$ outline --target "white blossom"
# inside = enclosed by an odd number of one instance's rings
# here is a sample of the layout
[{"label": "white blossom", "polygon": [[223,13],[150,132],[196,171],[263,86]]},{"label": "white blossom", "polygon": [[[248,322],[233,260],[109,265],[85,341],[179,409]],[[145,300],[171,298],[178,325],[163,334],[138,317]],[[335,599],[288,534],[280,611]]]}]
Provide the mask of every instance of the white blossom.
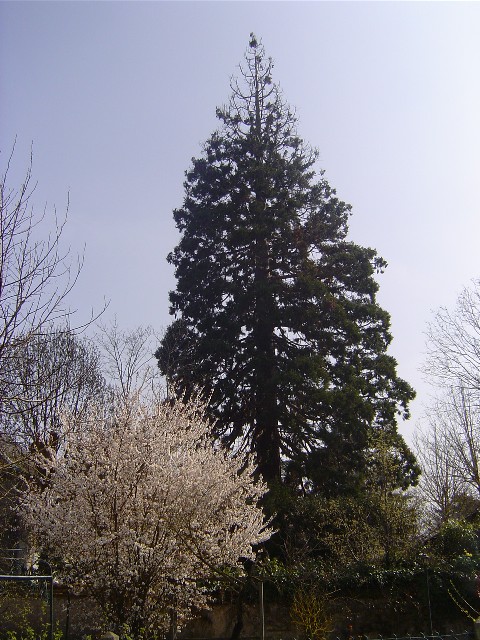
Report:
[{"label": "white blossom", "polygon": [[271,535],[258,502],[265,492],[264,484],[254,478],[254,465],[244,457],[231,455],[212,443],[209,435],[211,427],[205,419],[203,403],[199,400],[146,404],[131,396],[117,404],[109,414],[102,405],[92,406],[75,429],[68,428],[69,416],[65,418],[67,432],[65,449],[54,463],[48,485],[42,490],[34,488],[23,497],[25,519],[38,545],[53,557],[63,558],[65,580],[95,597],[109,620],[119,629],[126,624],[134,634],[141,629],[166,628],[172,609],[181,620],[193,607],[204,606],[206,601],[205,587],[198,582],[224,566],[239,564],[240,558],[253,558],[253,548]]}]

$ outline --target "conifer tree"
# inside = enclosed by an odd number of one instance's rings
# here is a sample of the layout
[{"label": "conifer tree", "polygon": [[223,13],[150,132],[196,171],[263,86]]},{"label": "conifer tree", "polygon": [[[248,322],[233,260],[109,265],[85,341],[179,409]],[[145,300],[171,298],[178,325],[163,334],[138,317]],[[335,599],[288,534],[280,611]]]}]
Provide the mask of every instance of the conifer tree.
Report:
[{"label": "conifer tree", "polygon": [[184,206],[173,213],[182,238],[167,260],[175,267],[177,286],[170,294],[172,320],[156,353],[162,373],[181,393],[198,386],[210,397],[210,410],[219,436],[227,446],[242,445],[255,453],[261,474],[269,481],[288,478],[309,478],[309,484],[331,494],[357,487],[363,477],[370,430],[380,429],[396,436],[400,448],[407,450],[396,429],[398,413],[408,417],[408,403],[415,395],[410,386],[396,375],[396,361],[386,353],[391,340],[388,315],[376,302],[377,283],[374,276],[387,265],[372,249],[360,247],[347,239],[350,206],[339,200],[322,173],[314,170],[318,154],[297,135],[295,114],[285,101],[278,85],[272,82],[272,60],[266,57],[262,46],[252,33],[239,80],[231,80],[232,95],[228,105],[216,111],[222,126],[206,141],[202,155],[186,173]]}]

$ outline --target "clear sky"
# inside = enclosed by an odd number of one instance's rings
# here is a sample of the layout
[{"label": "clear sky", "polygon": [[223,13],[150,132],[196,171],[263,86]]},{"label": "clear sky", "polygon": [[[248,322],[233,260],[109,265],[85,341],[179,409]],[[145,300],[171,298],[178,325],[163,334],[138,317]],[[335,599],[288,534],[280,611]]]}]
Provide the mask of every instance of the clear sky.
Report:
[{"label": "clear sky", "polygon": [[0,2],[0,162],[2,170],[16,135],[17,143],[11,178],[14,187],[27,165],[30,146],[33,141],[36,190],[31,202],[36,208],[63,211],[70,196],[70,217],[65,239],[74,254],[85,250],[85,267],[70,302],[83,318],[110,299],[106,320],[116,315],[121,326],[152,325],[160,330],[168,324],[168,291],[176,285],[166,257],[178,240],[171,211],[182,203],[184,174],[192,156],[201,154],[201,144],[216,127],[215,107],[228,101],[230,75],[235,74],[252,30],[263,40],[267,53],[275,60],[274,79],[279,82],[289,103],[297,109],[300,136],[321,151],[319,164],[341,199],[353,204],[350,239],[376,249],[390,264],[380,281],[379,303],[391,313],[393,338],[391,353],[397,358],[399,373],[418,390],[411,421],[400,430],[409,437],[429,392],[418,369],[424,358],[424,332],[435,308],[453,305],[461,288],[479,275],[480,199],[480,2],[195,2]]}]

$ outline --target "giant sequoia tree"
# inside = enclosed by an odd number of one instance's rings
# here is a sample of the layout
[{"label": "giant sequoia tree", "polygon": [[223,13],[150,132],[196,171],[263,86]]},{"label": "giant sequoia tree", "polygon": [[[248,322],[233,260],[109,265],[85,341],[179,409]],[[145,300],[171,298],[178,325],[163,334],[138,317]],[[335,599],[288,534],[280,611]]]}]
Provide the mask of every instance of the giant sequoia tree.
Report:
[{"label": "giant sequoia tree", "polygon": [[297,136],[295,116],[271,78],[272,63],[253,34],[239,80],[233,82],[229,105],[216,111],[222,125],[204,145],[204,152],[186,173],[184,206],[173,213],[182,238],[167,260],[176,267],[177,289],[169,294],[174,317],[156,354],[163,374],[182,392],[197,385],[210,395],[210,409],[219,435],[228,446],[241,443],[255,452],[261,473],[269,481],[288,475],[308,479],[329,494],[357,485],[365,469],[368,434],[373,427],[394,434],[400,454],[409,454],[396,430],[397,413],[408,415],[407,404],[414,394],[410,386],[396,375],[396,361],[385,352],[391,340],[388,314],[377,305],[375,273],[382,270],[386,263],[373,251],[346,240],[350,206],[341,201],[320,172],[315,176],[316,153]]}]

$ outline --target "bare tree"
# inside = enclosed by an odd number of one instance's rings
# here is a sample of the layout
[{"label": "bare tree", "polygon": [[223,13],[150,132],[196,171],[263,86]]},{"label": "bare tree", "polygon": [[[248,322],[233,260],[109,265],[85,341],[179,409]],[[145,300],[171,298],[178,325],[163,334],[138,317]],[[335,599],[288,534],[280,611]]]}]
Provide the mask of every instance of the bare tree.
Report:
[{"label": "bare tree", "polygon": [[453,518],[463,517],[468,511],[472,501],[471,496],[471,491],[458,467],[458,463],[455,452],[451,445],[451,425],[446,417],[444,411],[437,405],[436,410],[429,413],[426,425],[415,434],[415,451],[417,459],[422,469],[422,474],[418,490],[425,509],[429,525],[436,526]]},{"label": "bare tree", "polygon": [[[59,219],[55,209],[50,217],[45,209],[40,214],[36,213],[31,203],[35,185],[32,180],[32,157],[22,183],[18,189],[9,186],[9,173],[13,157],[13,150],[0,179],[0,393],[2,400],[10,396],[8,375],[12,368],[10,359],[18,360],[19,354],[31,338],[45,332],[45,328],[55,323],[68,324],[72,314],[67,305],[67,299],[79,276],[83,262],[82,258],[72,262],[68,250],[62,250],[62,237],[68,214],[68,205],[64,216]],[[48,232],[49,217],[53,219],[53,225]],[[86,325],[94,321],[91,316]]]},{"label": "bare tree", "polygon": [[455,309],[451,311],[443,307],[438,310],[427,331],[427,342],[428,356],[423,370],[429,380],[444,387],[455,387],[480,393],[480,279],[473,280],[472,287],[463,289],[457,300]]},{"label": "bare tree", "polygon": [[[52,425],[53,415],[58,416],[59,401],[72,392],[78,382],[78,363],[70,370],[72,362],[68,352],[72,343],[72,313],[67,305],[67,299],[77,280],[83,264],[83,257],[72,260],[68,249],[63,249],[63,235],[68,215],[68,204],[63,216],[58,217],[55,209],[49,213],[45,207],[39,214],[34,208],[32,203],[35,186],[32,176],[32,156],[19,188],[10,186],[15,146],[1,171],[0,180],[0,484],[0,497],[5,496],[16,483],[20,451],[24,455],[30,446],[46,446],[55,429]],[[77,332],[98,318],[93,313],[84,323],[77,323],[73,331]],[[61,331],[66,333],[64,341],[65,353],[59,346]],[[61,326],[53,336],[48,335],[54,326]],[[67,376],[63,381],[59,379],[60,374]]]},{"label": "bare tree", "polygon": [[423,469],[421,489],[432,510],[441,521],[454,517],[462,517],[471,507],[473,501],[480,499],[480,280],[476,279],[470,288],[464,288],[458,298],[453,312],[443,307],[438,311],[428,328],[427,337],[428,354],[423,370],[429,381],[436,386],[437,396],[427,414],[426,426],[417,435],[417,455]]},{"label": "bare tree", "polygon": [[27,482],[35,482],[43,486],[48,476],[48,469],[64,444],[66,425],[63,418],[66,411],[78,418],[86,412],[90,403],[101,400],[104,395],[105,383],[99,364],[99,354],[91,341],[63,328],[52,328],[49,332],[32,336],[23,344],[22,349],[15,349],[14,356],[4,361],[4,374],[8,374],[9,395],[4,398],[0,421],[0,519],[3,525],[0,534],[0,546],[9,546],[23,536],[16,514],[19,492]]},{"label": "bare tree", "polygon": [[478,393],[474,390],[469,391],[459,386],[446,389],[441,397],[437,399],[428,412],[425,425],[416,433],[416,455],[423,472],[419,489],[427,510],[434,523],[441,523],[453,518],[462,518],[468,516],[478,506],[480,499],[480,410]]},{"label": "bare tree", "polygon": [[120,329],[115,318],[111,325],[100,325],[97,341],[100,348],[102,364],[105,374],[112,385],[119,390],[123,398],[127,399],[134,392],[143,395],[149,394],[158,395],[161,390],[161,375],[154,355],[154,351],[159,339],[151,327],[140,327],[130,330]]},{"label": "bare tree", "polygon": [[41,453],[50,458],[57,454],[64,432],[62,424],[62,413],[66,411],[75,416],[80,416],[86,411],[89,404],[102,398],[105,390],[105,382],[100,366],[100,353],[89,338],[82,338],[66,328],[52,328],[47,333],[32,336],[23,346],[20,354],[17,349],[14,358],[8,360],[10,365],[8,384],[12,392],[4,401],[2,419],[0,425],[2,431],[25,455],[29,452]]},{"label": "bare tree", "polygon": [[461,387],[451,389],[449,398],[445,405],[448,421],[451,428],[448,432],[448,442],[453,452],[454,466],[455,471],[474,492],[480,499],[480,394],[475,391],[470,391]]}]

